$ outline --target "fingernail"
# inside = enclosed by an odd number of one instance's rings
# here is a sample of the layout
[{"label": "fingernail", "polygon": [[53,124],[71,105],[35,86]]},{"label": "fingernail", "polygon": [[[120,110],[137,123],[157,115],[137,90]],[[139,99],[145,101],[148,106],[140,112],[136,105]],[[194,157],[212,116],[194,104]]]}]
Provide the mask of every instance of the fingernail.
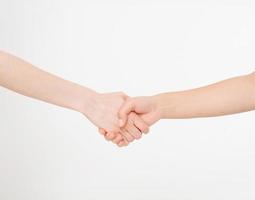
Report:
[{"label": "fingernail", "polygon": [[144,132],[145,134],[149,133],[149,130],[147,128]]}]

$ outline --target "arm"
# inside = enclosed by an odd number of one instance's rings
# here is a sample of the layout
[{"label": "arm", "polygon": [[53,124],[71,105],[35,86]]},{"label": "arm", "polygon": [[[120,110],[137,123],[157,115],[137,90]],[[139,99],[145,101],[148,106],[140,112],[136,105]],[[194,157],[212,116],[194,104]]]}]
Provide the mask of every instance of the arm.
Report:
[{"label": "arm", "polygon": [[125,124],[126,116],[130,111],[134,111],[142,116],[149,125],[154,123],[160,119],[188,118],[205,117],[211,117],[231,114],[249,111],[255,109],[255,73],[247,75],[233,78],[226,80],[207,86],[195,89],[184,91],[159,94],[151,97],[138,97],[127,101],[122,107],[119,113],[120,117],[124,122],[121,125]]},{"label": "arm", "polygon": [[[40,100],[63,107],[71,109],[83,113],[94,125],[112,133],[117,133],[122,131],[119,127],[117,114],[120,107],[124,102],[126,97],[123,93],[100,94],[88,88],[63,79],[39,69],[21,59],[9,54],[0,51],[0,85],[23,95]],[[148,127],[142,120],[135,115],[137,129],[134,124],[125,127],[123,130],[130,129],[132,134],[138,137],[140,133],[138,130],[146,131]],[[122,139],[118,133],[118,141]],[[111,134],[111,138],[114,138],[116,135]]]},{"label": "arm", "polygon": [[40,100],[63,107],[71,109],[78,111],[83,111],[85,105],[91,104],[96,97],[97,93],[89,89],[79,85],[63,79],[56,76],[48,73],[35,67],[25,61],[21,59],[6,53],[0,51],[0,85],[11,90],[26,96],[34,98]]}]

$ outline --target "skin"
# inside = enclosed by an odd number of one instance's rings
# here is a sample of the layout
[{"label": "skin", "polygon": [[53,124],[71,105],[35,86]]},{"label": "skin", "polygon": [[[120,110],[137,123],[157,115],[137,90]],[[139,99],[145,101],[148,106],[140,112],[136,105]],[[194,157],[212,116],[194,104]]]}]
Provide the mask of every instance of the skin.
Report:
[{"label": "skin", "polygon": [[68,81],[44,71],[19,58],[7,53],[0,51],[0,85],[15,92],[33,98],[59,106],[77,111],[86,116],[96,127],[100,128],[100,131],[107,140],[111,140],[120,146],[126,146],[135,139],[139,139],[142,132],[148,132],[148,125],[136,114],[131,111],[127,118],[125,126],[119,127],[118,111],[127,98],[125,94],[121,92],[106,94],[100,94],[90,89],[72,82]]},{"label": "skin", "polygon": [[48,73],[35,67],[21,59],[9,54],[0,51],[0,85],[23,95],[77,111],[85,115],[95,126],[99,127],[99,131],[106,139],[115,143],[121,146],[125,146],[134,140],[141,138],[141,133],[148,133],[148,126],[152,125],[161,119],[178,119],[204,117],[212,117],[232,114],[249,111],[255,109],[255,73],[237,77],[226,80],[207,86],[190,90],[175,92],[165,93],[152,96],[130,98],[121,92],[106,94],[100,94],[88,88],[63,79]]},{"label": "skin", "polygon": [[255,73],[254,73],[229,79],[213,84],[207,86],[189,90],[177,92],[163,93],[152,96],[128,98],[121,107],[119,112],[120,126],[125,126],[129,112],[135,112],[150,126],[162,119],[184,119],[189,118],[212,117],[227,115],[255,110]]}]

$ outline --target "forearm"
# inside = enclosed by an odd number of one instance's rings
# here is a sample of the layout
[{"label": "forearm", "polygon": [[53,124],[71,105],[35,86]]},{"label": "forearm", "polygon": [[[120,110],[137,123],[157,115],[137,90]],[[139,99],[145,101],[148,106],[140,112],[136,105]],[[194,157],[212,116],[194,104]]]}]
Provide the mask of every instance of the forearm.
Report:
[{"label": "forearm", "polygon": [[248,75],[242,76],[230,79],[213,84],[208,86],[186,91],[169,93],[161,94],[155,96],[156,101],[163,118],[185,118],[206,117],[210,117],[231,114],[248,111],[255,109],[255,74],[250,74]]},{"label": "forearm", "polygon": [[63,107],[68,108],[75,110],[80,111],[84,108],[84,104],[89,104],[91,100],[95,94],[95,92],[89,89],[79,85],[63,79],[39,69],[26,62],[23,60],[11,55],[0,51],[0,85],[23,95],[47,102],[53,104]]}]

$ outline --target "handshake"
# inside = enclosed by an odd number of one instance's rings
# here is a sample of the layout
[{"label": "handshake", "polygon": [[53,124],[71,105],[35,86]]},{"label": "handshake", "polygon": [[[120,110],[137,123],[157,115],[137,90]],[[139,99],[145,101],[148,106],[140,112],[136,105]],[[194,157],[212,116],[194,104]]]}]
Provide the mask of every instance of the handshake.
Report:
[{"label": "handshake", "polygon": [[148,133],[150,126],[160,119],[161,115],[156,104],[156,98],[150,97],[129,98],[128,96],[121,92],[106,94],[100,94],[88,88],[64,79],[55,75],[51,74],[36,67],[22,59],[8,53],[0,51],[0,85],[8,89],[23,95],[52,104],[77,111],[85,115],[95,126],[99,128],[99,132],[104,135],[106,139],[111,141],[121,147],[127,145],[136,139],[140,139],[143,133]]},{"label": "handshake", "polygon": [[131,98],[121,92],[106,94],[99,94],[90,89],[66,80],[44,71],[17,57],[7,53],[0,51],[0,85],[11,90],[26,96],[50,103],[59,106],[75,110],[80,112],[86,116],[91,122],[99,128],[99,132],[107,139],[121,147],[127,145],[136,139],[140,139],[143,133],[149,133],[149,127],[162,118],[166,119],[206,117],[211,117],[244,112],[255,109],[255,73],[248,74],[243,76],[236,77],[206,86],[194,89],[184,91],[164,93],[153,96]]},{"label": "handshake", "polygon": [[112,93],[104,94],[100,94],[92,92],[90,96],[90,103],[86,102],[86,105],[82,106],[80,111],[95,125],[99,128],[99,132],[104,136],[106,140],[111,141],[120,147],[126,146],[130,143],[141,138],[143,133],[149,133],[149,127],[159,120],[162,116],[159,108],[157,104],[157,96],[145,97],[141,97],[131,98],[121,92]]}]

